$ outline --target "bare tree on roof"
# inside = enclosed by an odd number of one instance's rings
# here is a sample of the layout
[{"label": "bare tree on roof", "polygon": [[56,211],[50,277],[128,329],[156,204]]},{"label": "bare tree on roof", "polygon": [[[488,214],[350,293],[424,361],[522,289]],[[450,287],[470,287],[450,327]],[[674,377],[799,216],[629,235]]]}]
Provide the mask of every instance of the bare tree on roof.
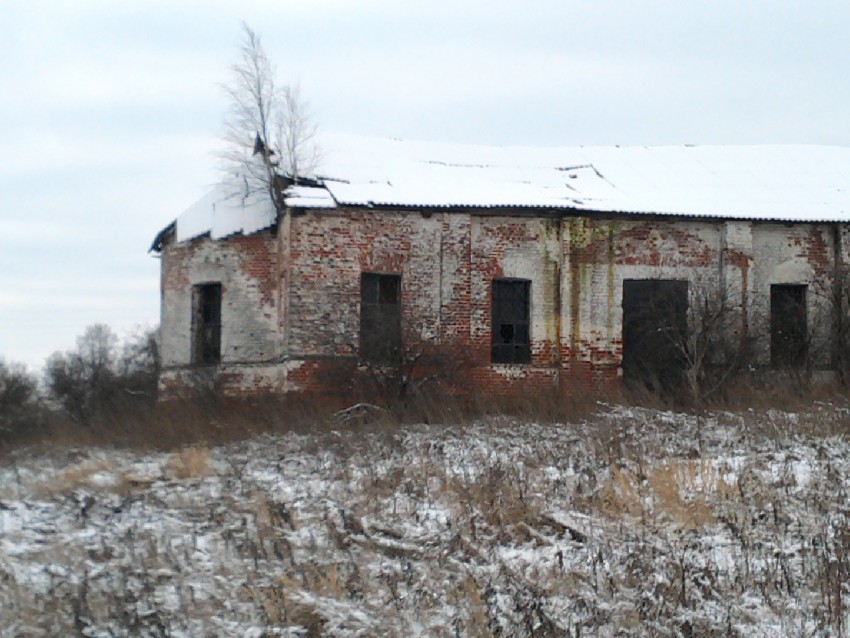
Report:
[{"label": "bare tree on roof", "polygon": [[260,192],[267,192],[278,212],[284,209],[283,190],[288,183],[297,183],[315,170],[320,158],[316,141],[316,127],[310,116],[309,107],[296,84],[278,87],[275,77],[275,70],[262,45],[259,35],[243,22],[243,37],[239,50],[239,60],[231,66],[232,78],[223,88],[230,101],[230,109],[226,118],[223,137],[228,146],[222,155],[228,180],[234,182],[233,195],[248,196]]}]

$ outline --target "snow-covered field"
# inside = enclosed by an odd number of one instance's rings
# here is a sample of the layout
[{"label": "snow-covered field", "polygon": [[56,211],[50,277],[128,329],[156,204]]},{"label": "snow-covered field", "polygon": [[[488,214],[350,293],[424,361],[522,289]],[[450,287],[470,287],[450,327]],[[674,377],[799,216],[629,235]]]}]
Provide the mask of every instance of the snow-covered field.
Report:
[{"label": "snow-covered field", "polygon": [[748,636],[843,636],[850,621],[850,443],[850,413],[825,403],[803,414],[763,412],[713,414],[705,419],[654,410],[606,406],[585,422],[560,425],[528,424],[504,417],[460,427],[414,426],[390,432],[367,429],[267,436],[211,449],[191,448],[172,454],[90,449],[14,453],[0,463],[0,636]]}]

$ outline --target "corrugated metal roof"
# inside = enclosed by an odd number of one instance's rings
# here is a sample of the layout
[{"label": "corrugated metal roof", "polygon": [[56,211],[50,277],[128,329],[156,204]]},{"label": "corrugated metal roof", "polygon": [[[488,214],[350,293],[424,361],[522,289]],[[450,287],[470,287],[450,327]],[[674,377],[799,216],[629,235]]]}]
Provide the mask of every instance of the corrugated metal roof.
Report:
[{"label": "corrugated metal roof", "polygon": [[[286,189],[287,206],[314,209],[354,206],[362,207],[542,209],[800,222],[850,221],[850,148],[806,145],[529,148],[441,144],[336,135],[323,136],[322,187],[298,185]],[[179,242],[208,233],[215,239],[238,233],[253,233],[273,225],[277,219],[273,204],[264,193],[234,196],[240,189],[220,184],[176,219],[176,235]]]},{"label": "corrugated metal roof", "polygon": [[796,145],[641,147],[588,147],[542,148],[465,146],[337,136],[329,139],[323,173],[335,179],[325,185],[341,205],[429,207],[527,207],[571,209],[629,214],[634,213],[790,221],[850,221],[850,148]]}]

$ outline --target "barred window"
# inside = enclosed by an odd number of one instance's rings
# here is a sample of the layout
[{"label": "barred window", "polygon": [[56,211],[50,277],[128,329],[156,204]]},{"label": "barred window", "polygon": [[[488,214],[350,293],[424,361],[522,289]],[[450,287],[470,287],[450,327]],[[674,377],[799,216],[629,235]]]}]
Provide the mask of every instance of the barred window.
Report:
[{"label": "barred window", "polygon": [[529,327],[530,307],[530,281],[518,279],[494,279],[492,291],[492,311],[491,360],[495,363],[531,363],[531,353]]},{"label": "barred window", "polygon": [[378,363],[396,363],[400,357],[402,349],[401,328],[401,276],[396,274],[362,273],[361,278],[360,335],[360,356],[363,360]]}]

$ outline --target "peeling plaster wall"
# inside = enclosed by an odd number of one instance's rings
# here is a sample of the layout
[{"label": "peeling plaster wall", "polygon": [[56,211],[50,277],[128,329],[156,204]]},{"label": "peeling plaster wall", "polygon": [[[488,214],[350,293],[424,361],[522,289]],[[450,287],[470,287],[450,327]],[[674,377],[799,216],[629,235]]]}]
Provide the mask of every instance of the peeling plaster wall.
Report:
[{"label": "peeling plaster wall", "polygon": [[160,385],[168,386],[171,369],[190,365],[192,357],[193,286],[205,283],[220,282],[222,286],[221,329],[221,361],[225,366],[246,363],[274,362],[278,359],[279,335],[277,328],[277,250],[275,236],[267,232],[215,241],[205,237],[184,243],[167,245],[162,256],[162,292],[161,327],[163,376]]},{"label": "peeling plaster wall", "polygon": [[[163,255],[163,348],[167,379],[179,376],[174,372],[190,363],[191,286],[217,280],[223,284],[221,377],[233,392],[308,390],[331,392],[343,389],[356,371],[359,330],[360,279],[362,271],[401,274],[403,331],[406,345],[427,344],[457,348],[471,367],[465,378],[482,395],[520,393],[547,385],[568,391],[575,386],[618,383],[622,358],[622,300],[624,279],[687,279],[692,297],[701,289],[723,286],[740,312],[742,329],[758,336],[757,363],[769,363],[769,296],[772,283],[808,283],[811,328],[826,344],[830,327],[822,318],[827,297],[814,291],[827,287],[835,254],[834,227],[826,224],[777,224],[711,220],[599,216],[554,218],[532,216],[357,209],[309,210],[285,215],[276,234],[270,231],[214,242],[204,239],[167,247]],[[531,280],[531,365],[498,365],[490,364],[491,280],[503,277]],[[840,253],[846,263],[850,232],[842,227]]]},{"label": "peeling plaster wall", "polygon": [[[551,386],[557,379],[559,360],[558,344],[560,331],[559,294],[560,250],[559,246],[560,224],[558,220],[501,216],[475,216],[470,219],[470,257],[468,268],[470,276],[469,326],[471,350],[474,354],[474,379],[477,392],[486,395],[520,393],[541,384]],[[490,364],[492,282],[494,278],[517,278],[530,280],[530,305],[531,365]]]},{"label": "peeling plaster wall", "polygon": [[755,227],[752,237],[753,264],[752,270],[751,305],[752,310],[751,333],[757,340],[758,346],[756,363],[767,365],[770,361],[770,285],[775,284],[807,284],[807,316],[813,356],[816,364],[823,366],[828,365],[830,360],[829,349],[832,325],[831,305],[834,246],[833,234],[829,225],[803,224],[794,225],[772,224],[763,224]]},{"label": "peeling plaster wall", "polygon": [[160,390],[164,398],[187,398],[210,391],[231,396],[294,392],[308,388],[299,383],[298,377],[299,373],[305,365],[303,361],[283,361],[270,363],[223,363],[218,366],[201,368],[178,367],[162,370],[160,378]]},{"label": "peeling plaster wall", "polygon": [[563,314],[564,336],[561,343],[565,367],[572,372],[575,381],[594,384],[602,380],[614,380],[619,376],[622,357],[622,308],[623,280],[628,279],[657,279],[688,280],[699,285],[717,282],[720,270],[720,224],[685,220],[595,219],[578,217],[565,220],[562,247],[565,260],[562,297],[567,300]]}]

